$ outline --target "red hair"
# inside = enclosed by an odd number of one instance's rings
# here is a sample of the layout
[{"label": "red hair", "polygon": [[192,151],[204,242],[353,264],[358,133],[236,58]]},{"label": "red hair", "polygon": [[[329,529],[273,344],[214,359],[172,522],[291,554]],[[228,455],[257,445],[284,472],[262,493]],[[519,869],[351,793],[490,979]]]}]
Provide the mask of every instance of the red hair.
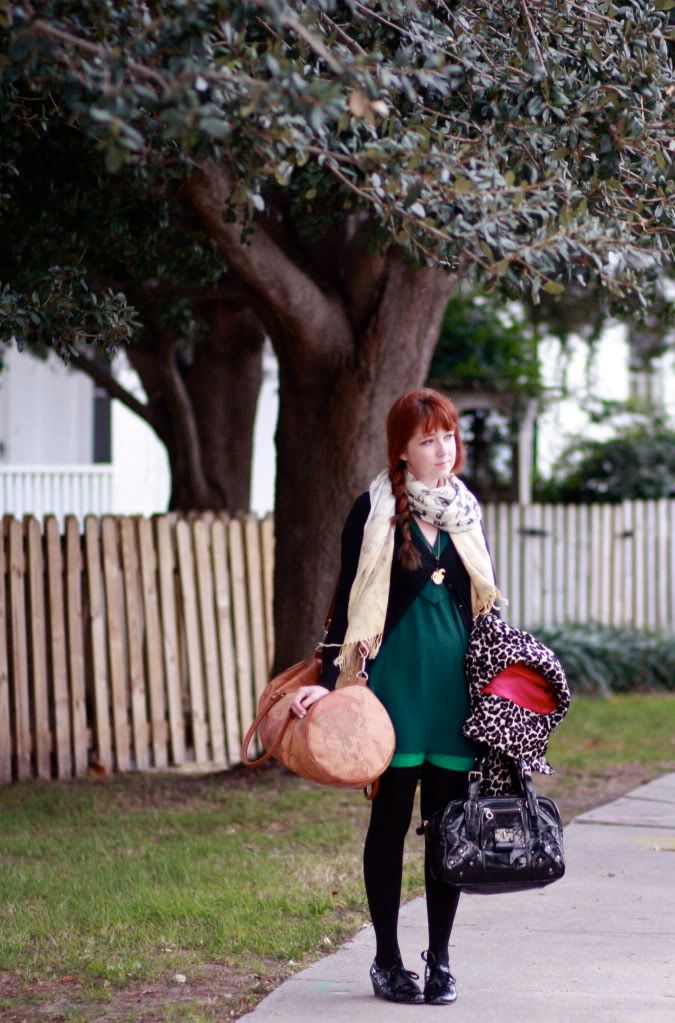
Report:
[{"label": "red hair", "polygon": [[386,421],[389,475],[396,504],[395,523],[401,526],[404,540],[398,556],[403,567],[412,570],[420,566],[420,556],[413,544],[410,523],[411,514],[405,484],[406,463],[401,457],[410,440],[420,428],[425,433],[432,433],[438,430],[454,432],[456,441],[456,456],[452,469],[453,473],[460,471],[464,463],[464,447],[460,436],[458,412],[453,403],[443,394],[428,388],[416,388],[406,392],[398,398],[389,411]]}]

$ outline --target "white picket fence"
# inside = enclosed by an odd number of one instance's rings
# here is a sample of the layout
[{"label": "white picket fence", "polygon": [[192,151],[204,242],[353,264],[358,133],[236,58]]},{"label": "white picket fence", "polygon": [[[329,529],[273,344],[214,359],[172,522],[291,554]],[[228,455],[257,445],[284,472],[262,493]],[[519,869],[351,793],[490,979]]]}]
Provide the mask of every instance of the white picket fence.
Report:
[{"label": "white picket fence", "polygon": [[675,626],[675,500],[626,501],[620,504],[566,505],[538,505],[485,504],[484,511],[485,526],[495,563],[500,588],[510,601],[503,617],[517,626],[557,625],[566,622],[592,622],[620,626],[625,625],[652,630],[672,630]]},{"label": "white picket fence", "polygon": [[113,511],[113,467],[109,465],[76,465],[63,466],[49,465],[16,465],[0,467],[0,512],[20,518],[28,514],[41,518],[49,514],[55,515],[62,524],[67,514],[75,515],[81,522],[87,514],[101,515]]}]

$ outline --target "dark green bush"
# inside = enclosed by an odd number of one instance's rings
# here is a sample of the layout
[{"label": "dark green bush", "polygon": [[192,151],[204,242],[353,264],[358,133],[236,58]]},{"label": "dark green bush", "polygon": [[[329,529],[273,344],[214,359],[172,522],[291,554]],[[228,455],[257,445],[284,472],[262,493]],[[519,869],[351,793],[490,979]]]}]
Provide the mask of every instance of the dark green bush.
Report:
[{"label": "dark green bush", "polygon": [[654,499],[675,496],[675,431],[657,420],[651,424],[631,427],[620,436],[603,441],[578,438],[562,453],[553,467],[551,478],[537,484],[536,493],[538,500],[565,503],[603,501],[617,501],[629,499]]},{"label": "dark green bush", "polygon": [[590,623],[533,628],[529,631],[554,650],[564,666],[572,692],[607,696],[616,693],[644,691],[675,691],[675,633],[651,633],[632,628],[612,627]]}]

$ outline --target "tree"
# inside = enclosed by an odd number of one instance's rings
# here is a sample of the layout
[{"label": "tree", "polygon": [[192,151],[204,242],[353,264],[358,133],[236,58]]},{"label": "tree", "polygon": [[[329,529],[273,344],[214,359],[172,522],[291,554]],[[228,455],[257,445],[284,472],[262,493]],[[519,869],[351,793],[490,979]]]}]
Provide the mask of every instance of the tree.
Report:
[{"label": "tree", "polygon": [[[280,365],[275,613],[279,664],[300,653],[321,619],[323,598],[334,575],[338,526],[350,502],[383,461],[382,418],[395,395],[425,379],[448,298],[458,277],[484,281],[511,295],[557,294],[571,281],[604,289],[617,309],[648,304],[650,287],[672,246],[674,225],[669,91],[674,85],[666,38],[669,14],[652,3],[463,2],[311,2],[200,0],[172,4],[53,2],[7,5],[2,113],[4,149],[26,131],[74,130],[102,154],[114,190],[118,174],[129,172],[148,196],[166,190],[191,209],[274,344]],[[9,282],[12,302],[30,318],[32,293]]]}]

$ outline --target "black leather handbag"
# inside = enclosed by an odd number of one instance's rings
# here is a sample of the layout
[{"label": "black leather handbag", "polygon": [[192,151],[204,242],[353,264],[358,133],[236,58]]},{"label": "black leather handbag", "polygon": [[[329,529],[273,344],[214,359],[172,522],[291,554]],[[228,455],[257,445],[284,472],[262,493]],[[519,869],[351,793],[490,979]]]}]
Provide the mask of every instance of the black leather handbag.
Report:
[{"label": "black leather handbag", "polygon": [[562,822],[557,806],[551,798],[536,796],[530,773],[515,765],[521,794],[480,796],[481,771],[470,771],[467,800],[453,800],[416,830],[425,837],[431,873],[434,878],[468,892],[484,894],[512,892],[545,886],[561,878],[565,871]]}]

